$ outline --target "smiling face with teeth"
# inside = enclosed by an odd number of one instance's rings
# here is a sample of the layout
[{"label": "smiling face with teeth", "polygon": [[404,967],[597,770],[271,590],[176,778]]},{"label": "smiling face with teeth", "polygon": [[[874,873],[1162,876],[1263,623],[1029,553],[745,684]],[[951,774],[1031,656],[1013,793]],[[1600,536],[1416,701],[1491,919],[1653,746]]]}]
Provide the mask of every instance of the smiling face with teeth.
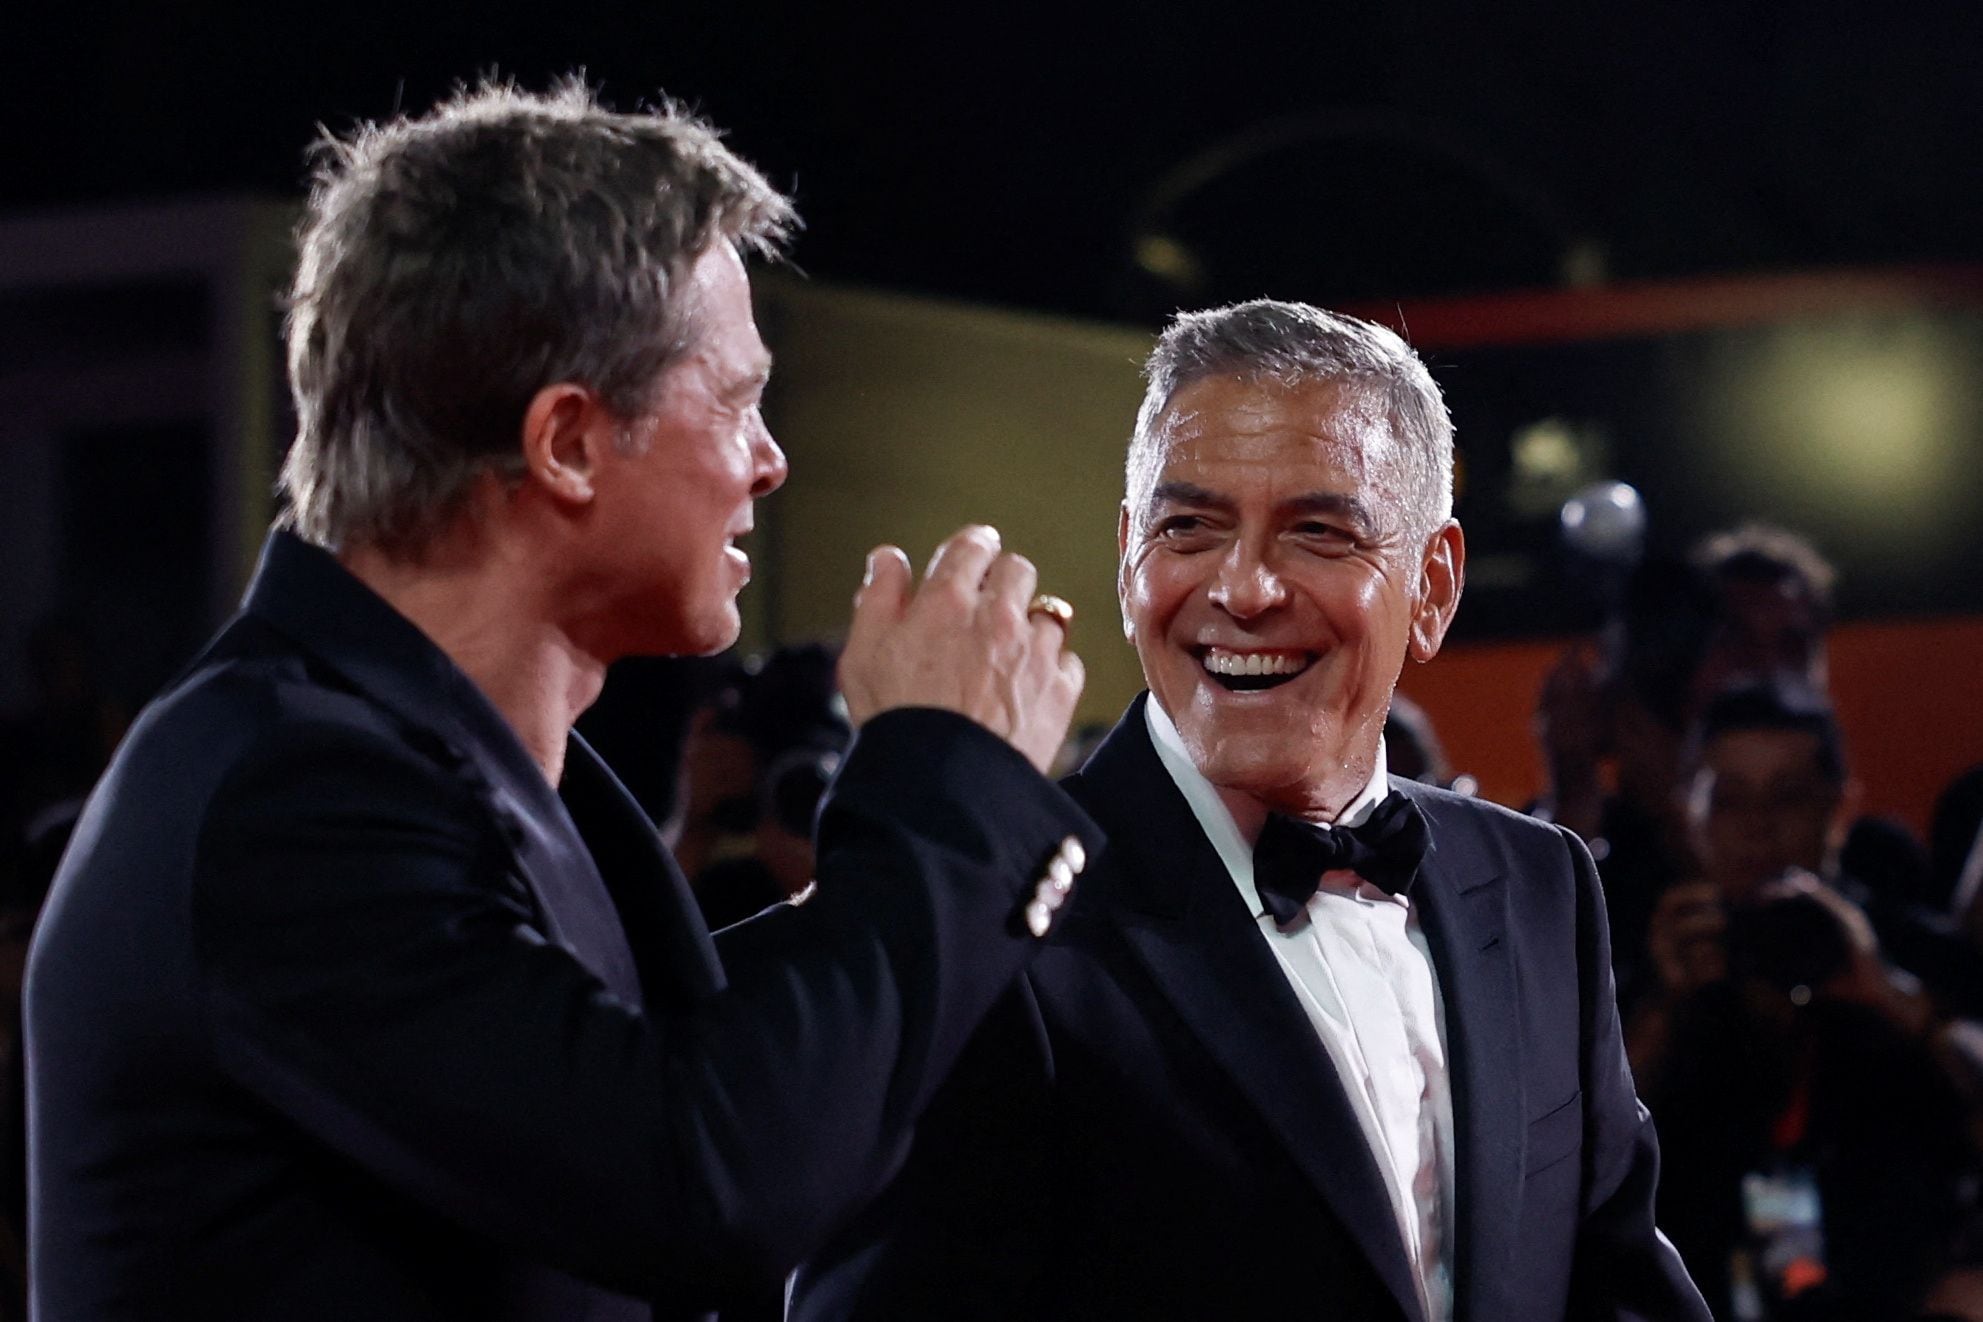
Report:
[{"label": "smiling face with teeth", "polygon": [[1428,531],[1423,513],[1411,507],[1395,427],[1370,393],[1326,379],[1293,385],[1221,374],[1182,387],[1138,449],[1119,525],[1119,592],[1125,626],[1153,696],[1174,722],[1195,765],[1214,785],[1244,793],[1274,808],[1328,821],[1367,783],[1394,684],[1407,655],[1425,661],[1437,652],[1457,605],[1463,580],[1464,543],[1451,519]]}]

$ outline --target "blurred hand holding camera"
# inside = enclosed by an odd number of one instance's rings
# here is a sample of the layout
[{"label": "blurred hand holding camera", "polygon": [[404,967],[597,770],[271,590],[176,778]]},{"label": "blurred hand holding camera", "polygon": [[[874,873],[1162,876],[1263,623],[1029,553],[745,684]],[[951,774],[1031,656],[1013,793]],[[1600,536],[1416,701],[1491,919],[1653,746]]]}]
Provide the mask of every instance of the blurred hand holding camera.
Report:
[{"label": "blurred hand holding camera", "polygon": [[1663,990],[1669,998],[1681,998],[1727,976],[1729,969],[1727,939],[1728,919],[1718,887],[1710,882],[1687,882],[1668,887],[1654,907],[1648,933],[1648,950]]}]

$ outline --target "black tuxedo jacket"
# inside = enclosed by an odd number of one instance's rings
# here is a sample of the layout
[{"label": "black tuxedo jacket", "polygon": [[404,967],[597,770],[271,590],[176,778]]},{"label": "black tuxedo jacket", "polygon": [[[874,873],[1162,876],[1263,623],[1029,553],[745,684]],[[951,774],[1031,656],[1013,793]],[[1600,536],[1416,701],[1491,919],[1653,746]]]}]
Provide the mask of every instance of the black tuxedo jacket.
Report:
[{"label": "black tuxedo jacket", "polygon": [[[1408,1263],[1379,1171],[1327,1054],[1219,858],[1151,747],[1140,700],[1068,789],[1109,834],[1108,852],[1087,872],[1070,918],[977,1035],[930,1113],[909,1165],[885,1194],[800,1273],[794,1317],[809,1322],[832,1318],[1421,1318]],[[1441,984],[1456,1130],[1455,1316],[1468,1322],[1545,1322],[1560,1318],[1707,1319],[1707,1311],[1652,1219],[1657,1147],[1622,1054],[1599,890],[1588,855],[1573,835],[1488,804],[1397,780],[1427,816],[1432,844],[1412,894]]]},{"label": "black tuxedo jacket", "polygon": [[958,716],[891,712],[864,728],[821,817],[819,897],[779,927],[780,964],[761,977],[726,977],[685,885],[646,819],[581,741],[572,741],[560,799],[492,706],[424,636],[317,549],[277,535],[238,616],[183,679],[142,716],[85,810],[36,936],[25,994],[30,1093],[32,1287],[42,1319],[620,1319],[700,1313],[735,1282],[785,1270],[895,1168],[934,1084],[1036,945],[1016,918],[1045,862],[1070,833],[1101,839],[1079,811],[1005,744]]}]

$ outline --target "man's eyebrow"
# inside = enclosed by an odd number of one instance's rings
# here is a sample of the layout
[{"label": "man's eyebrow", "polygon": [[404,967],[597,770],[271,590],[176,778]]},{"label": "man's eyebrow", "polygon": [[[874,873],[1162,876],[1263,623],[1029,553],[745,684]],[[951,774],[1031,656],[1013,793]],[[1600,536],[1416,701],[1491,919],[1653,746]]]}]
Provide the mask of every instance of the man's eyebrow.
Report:
[{"label": "man's eyebrow", "polygon": [[1374,527],[1374,512],[1368,504],[1356,496],[1329,492],[1307,492],[1292,498],[1284,504],[1289,513],[1301,515],[1326,515],[1335,517],[1363,528]]},{"label": "man's eyebrow", "polygon": [[1150,505],[1163,504],[1203,505],[1218,506],[1230,503],[1216,493],[1192,483],[1174,480],[1161,483],[1153,488],[1149,500]]},{"label": "man's eyebrow", "polygon": [[768,353],[753,364],[750,370],[739,376],[729,387],[726,393],[732,397],[742,397],[764,387],[772,374],[773,360]]},{"label": "man's eyebrow", "polygon": [[[1291,498],[1281,504],[1284,513],[1299,516],[1325,515],[1347,522],[1359,528],[1369,528],[1375,525],[1375,512],[1368,503],[1353,495],[1331,492],[1306,492]],[[1152,491],[1149,504],[1153,506],[1168,504],[1222,508],[1231,504],[1230,499],[1190,482],[1174,480],[1158,484]]]}]

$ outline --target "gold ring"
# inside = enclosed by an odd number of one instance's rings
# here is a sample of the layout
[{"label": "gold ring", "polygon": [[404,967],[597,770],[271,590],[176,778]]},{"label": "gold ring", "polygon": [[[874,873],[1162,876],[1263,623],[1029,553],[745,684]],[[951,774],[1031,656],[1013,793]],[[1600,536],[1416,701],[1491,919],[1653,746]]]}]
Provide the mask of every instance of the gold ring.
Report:
[{"label": "gold ring", "polygon": [[1070,603],[1058,596],[1046,593],[1042,593],[1035,596],[1028,605],[1026,612],[1029,618],[1039,614],[1052,618],[1065,631],[1070,629],[1074,614],[1074,610]]}]

